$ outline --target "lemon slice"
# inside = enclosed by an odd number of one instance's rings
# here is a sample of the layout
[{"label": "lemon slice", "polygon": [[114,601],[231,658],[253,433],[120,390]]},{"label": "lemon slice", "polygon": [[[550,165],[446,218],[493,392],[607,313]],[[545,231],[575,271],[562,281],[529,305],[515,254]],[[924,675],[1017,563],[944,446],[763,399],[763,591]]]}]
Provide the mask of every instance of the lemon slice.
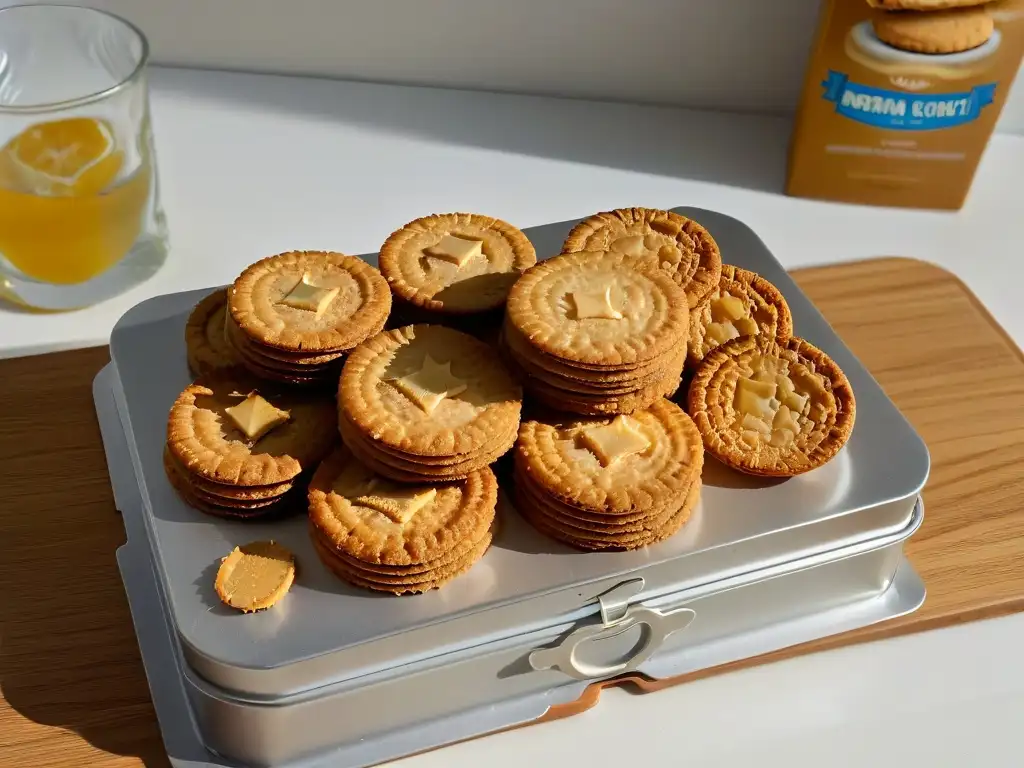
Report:
[{"label": "lemon slice", "polygon": [[24,191],[43,196],[80,197],[99,194],[115,181],[123,163],[123,154],[116,149],[113,132],[108,123],[99,119],[80,117],[35,124],[18,135],[4,147],[3,154],[8,158]]}]

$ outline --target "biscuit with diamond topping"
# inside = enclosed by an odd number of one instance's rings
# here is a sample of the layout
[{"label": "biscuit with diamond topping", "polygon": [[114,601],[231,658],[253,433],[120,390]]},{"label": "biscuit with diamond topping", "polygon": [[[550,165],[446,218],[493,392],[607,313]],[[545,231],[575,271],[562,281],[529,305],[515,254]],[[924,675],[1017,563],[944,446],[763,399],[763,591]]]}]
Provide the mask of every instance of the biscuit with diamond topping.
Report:
[{"label": "biscuit with diamond topping", "polygon": [[251,265],[236,279],[229,291],[228,307],[232,319],[245,334],[261,345],[293,352],[309,353],[346,351],[354,347],[383,327],[391,307],[391,293],[386,281],[377,270],[358,258],[338,253],[317,251],[291,251],[266,258]]},{"label": "biscuit with diamond topping", "polygon": [[199,380],[187,387],[171,406],[167,429],[167,447],[173,457],[187,472],[209,481],[237,486],[267,486],[291,481],[305,470],[311,470],[329,451],[337,438],[335,404],[329,396],[302,393],[251,378],[215,376]]},{"label": "biscuit with diamond topping", "polygon": [[380,250],[379,261],[381,271],[396,296],[414,306],[432,312],[459,315],[490,311],[503,306],[509,290],[520,274],[535,264],[537,259],[534,247],[523,232],[500,219],[471,213],[433,214],[414,220],[391,234]]},{"label": "biscuit with diamond topping", "polygon": [[342,447],[332,453],[313,474],[308,493],[310,523],[316,530],[315,540],[343,556],[374,565],[407,566],[435,561],[456,549],[466,540],[478,541],[494,521],[498,487],[494,473],[487,467],[473,472],[463,481],[451,483],[398,484],[374,472],[358,461],[347,448]]},{"label": "biscuit with diamond topping", "polygon": [[720,250],[712,235],[697,222],[673,212],[647,208],[624,208],[592,215],[574,227],[563,244],[562,253],[589,251],[609,251],[627,256],[635,264],[664,270],[685,292],[691,309],[701,305],[718,283],[722,266]]},{"label": "biscuit with diamond topping", "polygon": [[338,395],[339,418],[344,419],[382,451],[412,456],[472,458],[481,454],[497,435],[510,435],[506,449],[511,447],[520,415],[522,394],[519,386],[498,359],[497,351],[473,337],[439,325],[414,325],[380,333],[357,348],[349,356],[342,371]]},{"label": "biscuit with diamond topping", "polygon": [[793,323],[789,306],[779,290],[770,282],[754,272],[730,265],[723,265],[720,283],[704,304],[691,312],[690,332],[688,350],[688,364],[695,368],[711,349],[734,338],[749,335],[784,341],[793,334]]},{"label": "biscuit with diamond topping", "polygon": [[684,291],[663,271],[645,268],[629,255],[606,252],[582,252],[558,256],[541,263],[526,272],[512,288],[507,305],[507,320],[529,344],[540,352],[567,362],[600,366],[634,366],[659,358],[687,339],[689,327],[689,309]]},{"label": "biscuit with diamond topping", "polygon": [[781,343],[759,344],[758,336],[737,338],[711,350],[695,373],[688,392],[688,409],[701,433],[706,450],[723,463],[742,472],[761,476],[789,477],[813,470],[831,460],[849,439],[854,426],[856,408],[853,390],[839,366],[826,354],[798,336]]},{"label": "biscuit with diamond topping", "polygon": [[703,447],[700,434],[690,417],[675,403],[662,398],[645,410],[608,418],[565,418],[561,420],[529,420],[522,423],[515,453],[516,468],[526,476],[545,494],[563,503],[587,512],[611,515],[657,512],[682,501],[703,467]]}]

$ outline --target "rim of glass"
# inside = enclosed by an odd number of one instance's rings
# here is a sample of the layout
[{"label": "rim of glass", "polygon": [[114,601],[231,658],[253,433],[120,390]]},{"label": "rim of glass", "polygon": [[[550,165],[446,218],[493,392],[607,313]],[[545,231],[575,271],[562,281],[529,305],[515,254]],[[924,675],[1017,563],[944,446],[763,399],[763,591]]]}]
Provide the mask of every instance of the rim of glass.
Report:
[{"label": "rim of glass", "polygon": [[65,9],[86,14],[94,14],[107,17],[121,24],[137,36],[141,47],[139,59],[134,69],[123,79],[105,89],[70,99],[54,102],[19,105],[0,105],[0,114],[48,112],[77,107],[104,100],[135,83],[141,76],[148,63],[150,52],[148,39],[139,27],[122,17],[104,10],[68,4],[48,3],[39,4],[22,4],[0,7],[0,23],[2,23],[2,14],[14,11],[30,9]]}]

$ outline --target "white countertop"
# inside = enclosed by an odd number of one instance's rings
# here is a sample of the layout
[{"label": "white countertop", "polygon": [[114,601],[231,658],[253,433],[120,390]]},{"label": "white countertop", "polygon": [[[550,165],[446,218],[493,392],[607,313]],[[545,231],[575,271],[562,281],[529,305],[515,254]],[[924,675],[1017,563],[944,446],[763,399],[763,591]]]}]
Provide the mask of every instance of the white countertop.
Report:
[{"label": "white countertop", "polygon": [[[912,256],[939,264],[962,277],[1018,342],[1024,341],[1024,307],[1019,300],[1024,238],[1020,180],[1024,175],[1024,137],[995,136],[964,210],[955,214],[846,206],[787,198],[779,194],[784,177],[789,118],[717,114],[540,98],[181,70],[154,70],[151,83],[161,187],[172,236],[172,254],[159,276],[117,300],[75,313],[39,315],[0,308],[0,358],[105,343],[112,325],[126,309],[149,296],[230,282],[248,262],[284,250],[311,247],[357,253],[373,251],[395,227],[430,211],[471,210],[492,214],[524,227],[626,205],[706,207],[746,220],[787,268],[889,255]],[[1019,766],[1019,729],[1024,720],[1024,615],[859,646],[715,677],[642,697],[605,691],[601,705],[580,717],[498,735],[402,761],[411,768],[542,765],[643,760],[647,765],[772,766]]]}]

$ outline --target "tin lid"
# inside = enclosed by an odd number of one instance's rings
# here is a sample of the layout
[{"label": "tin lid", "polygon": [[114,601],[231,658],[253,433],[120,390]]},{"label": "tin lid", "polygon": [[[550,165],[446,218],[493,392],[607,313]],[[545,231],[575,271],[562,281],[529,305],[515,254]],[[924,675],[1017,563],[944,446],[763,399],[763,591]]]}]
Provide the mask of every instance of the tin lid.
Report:
[{"label": "tin lid", "polygon": [[[638,601],[712,582],[902,529],[911,519],[915,497],[927,478],[930,460],[923,442],[752,231],[737,220],[710,211],[676,209],[700,221],[714,234],[727,261],[763,274],[785,294],[800,334],[832,356],[847,374],[857,396],[858,420],[849,443],[830,463],[816,471],[782,482],[767,483],[731,472],[709,460],[705,468],[701,502],[682,532],[655,547],[633,552],[576,552],[538,533],[502,500],[500,531],[487,555],[467,574],[438,591],[399,598],[362,591],[335,578],[320,563],[313,550],[304,518],[272,523],[220,521],[195,512],[179,499],[164,477],[162,459],[167,409],[188,382],[182,329],[190,308],[207,292],[200,291],[159,297],[136,306],[119,321],[111,336],[111,353],[118,377],[115,395],[140,487],[157,579],[189,664],[206,679],[230,691],[271,699],[446,653],[461,652],[543,627],[575,621],[601,609],[596,597],[631,576],[643,575],[646,586]],[[278,540],[298,555],[299,576],[288,597],[271,611],[243,616],[221,605],[212,591],[213,577],[220,559],[237,544],[266,537]],[[525,230],[540,254],[555,254],[574,221]]]}]

